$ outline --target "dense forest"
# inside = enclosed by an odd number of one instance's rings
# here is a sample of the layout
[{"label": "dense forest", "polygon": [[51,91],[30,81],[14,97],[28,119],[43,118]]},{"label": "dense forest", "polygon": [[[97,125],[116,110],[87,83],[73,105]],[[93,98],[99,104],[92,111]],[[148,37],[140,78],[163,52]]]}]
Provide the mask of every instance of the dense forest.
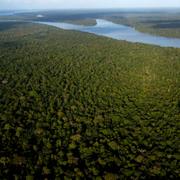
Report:
[{"label": "dense forest", "polygon": [[180,179],[180,146],[179,142],[180,132],[180,49],[168,48],[125,42],[74,31],[66,31],[43,25],[27,23],[7,22],[0,22],[0,145],[0,179],[78,179],[114,180],[119,179]]}]

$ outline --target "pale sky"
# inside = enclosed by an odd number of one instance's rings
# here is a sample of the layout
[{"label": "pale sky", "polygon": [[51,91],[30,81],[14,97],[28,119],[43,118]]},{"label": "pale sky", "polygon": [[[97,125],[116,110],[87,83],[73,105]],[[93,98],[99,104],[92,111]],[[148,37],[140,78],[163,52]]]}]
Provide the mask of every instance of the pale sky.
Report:
[{"label": "pale sky", "polygon": [[73,9],[71,8],[79,9],[84,8],[88,9],[93,8],[128,8],[145,7],[149,8],[156,7],[180,7],[180,0],[0,0],[0,9]]}]

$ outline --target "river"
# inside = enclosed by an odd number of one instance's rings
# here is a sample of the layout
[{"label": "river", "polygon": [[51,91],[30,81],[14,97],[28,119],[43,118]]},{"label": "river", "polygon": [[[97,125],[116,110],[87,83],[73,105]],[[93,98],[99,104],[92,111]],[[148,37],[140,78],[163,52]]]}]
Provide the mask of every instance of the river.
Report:
[{"label": "river", "polygon": [[39,23],[57,27],[62,29],[69,30],[76,30],[78,31],[92,33],[97,35],[104,36],[119,40],[123,40],[131,42],[141,43],[155,45],[163,47],[171,47],[180,48],[180,39],[176,38],[172,38],[159,36],[152,35],[145,33],[140,32],[135,29],[135,28],[128,26],[127,26],[120,24],[116,24],[112,22],[106,20],[100,19],[96,19],[97,23],[95,26],[91,26],[77,25],[68,23],[54,22],[37,22]]}]

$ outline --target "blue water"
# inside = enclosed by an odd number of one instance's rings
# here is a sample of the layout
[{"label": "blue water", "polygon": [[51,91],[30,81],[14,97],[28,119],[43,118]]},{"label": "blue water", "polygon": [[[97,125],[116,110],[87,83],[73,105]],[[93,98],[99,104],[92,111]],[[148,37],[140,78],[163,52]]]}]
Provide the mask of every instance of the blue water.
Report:
[{"label": "blue water", "polygon": [[107,20],[97,19],[97,24],[94,26],[90,26],[76,25],[67,23],[47,22],[37,22],[39,23],[54,26],[62,29],[69,30],[74,30],[91,33],[98,35],[104,36],[119,40],[123,40],[136,43],[142,43],[146,44],[157,45],[163,47],[171,47],[180,48],[180,39],[176,38],[173,38],[158,36],[151,35],[146,33],[142,33],[138,31],[134,28],[127,26],[119,24],[116,24]]}]

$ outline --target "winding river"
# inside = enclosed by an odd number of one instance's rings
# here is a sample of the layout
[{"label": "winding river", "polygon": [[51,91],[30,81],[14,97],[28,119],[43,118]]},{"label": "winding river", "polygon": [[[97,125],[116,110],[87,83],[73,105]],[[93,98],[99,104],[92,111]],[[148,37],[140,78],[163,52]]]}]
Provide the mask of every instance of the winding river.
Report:
[{"label": "winding river", "polygon": [[91,33],[102,36],[104,36],[119,40],[123,40],[136,43],[141,43],[155,45],[163,47],[171,47],[180,48],[180,39],[176,38],[172,38],[159,36],[152,35],[145,33],[140,32],[133,28],[132,27],[114,23],[106,20],[101,19],[97,19],[97,24],[94,26],[74,25],[75,24],[56,22],[37,22],[39,23],[57,27],[62,29],[69,30],[74,30]]}]

